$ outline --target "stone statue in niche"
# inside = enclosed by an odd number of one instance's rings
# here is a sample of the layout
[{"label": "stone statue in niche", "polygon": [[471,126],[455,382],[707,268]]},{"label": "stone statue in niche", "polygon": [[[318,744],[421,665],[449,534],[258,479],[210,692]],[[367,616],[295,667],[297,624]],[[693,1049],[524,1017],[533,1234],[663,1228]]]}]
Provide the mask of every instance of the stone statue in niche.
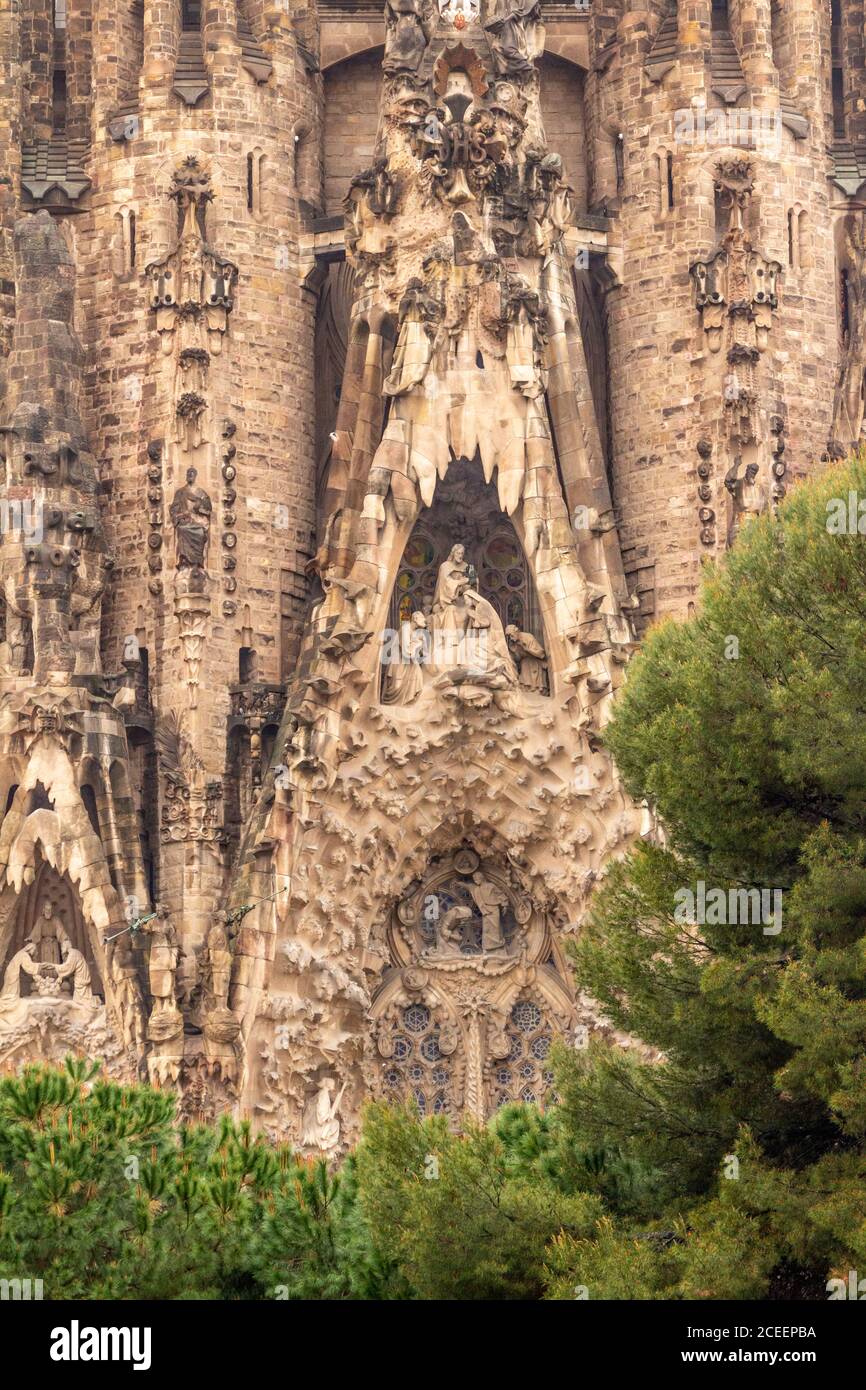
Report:
[{"label": "stone statue in niche", "polygon": [[414,73],[418,71],[426,50],[432,30],[434,11],[431,0],[385,0],[385,54],[382,68],[387,75],[392,76],[402,73]]},{"label": "stone statue in niche", "polygon": [[[463,671],[465,678],[473,683],[496,689],[517,685],[517,673],[509,651],[503,627],[495,608],[473,586],[477,582],[474,569],[465,560],[465,547],[458,543],[452,547],[446,560],[440,565],[431,610],[434,665],[446,668],[455,666]],[[450,670],[447,677],[453,681],[456,671]]]},{"label": "stone statue in niche", "polygon": [[484,953],[506,949],[506,943],[503,933],[501,914],[503,909],[509,907],[509,898],[505,892],[476,869],[467,887],[482,917],[482,949]]},{"label": "stone statue in niche", "polygon": [[69,941],[61,919],[55,915],[53,905],[49,899],[45,899],[41,906],[40,914],[30,934],[30,941],[35,944],[37,953],[36,958],[40,963],[60,965],[62,960],[62,948],[64,943]]},{"label": "stone statue in niche", "polygon": [[740,471],[743,460],[738,456],[725,478],[725,486],[732,499],[732,507],[727,539],[729,549],[735,542],[743,523],[750,516],[762,515],[768,509],[770,501],[768,490],[759,477],[759,464],[754,462],[748,464],[742,477]]},{"label": "stone statue in niche", "polygon": [[497,7],[498,12],[483,25],[489,37],[498,73],[513,76],[533,74],[533,60],[541,51],[543,29],[540,20],[541,7],[540,0],[505,0]]},{"label": "stone statue in niche", "polygon": [[96,1003],[91,986],[90,970],[82,953],[74,947],[64,932],[61,948],[63,964],[55,971],[56,979],[61,980],[71,977],[73,988],[73,1001],[77,1003]]},{"label": "stone statue in niche", "polygon": [[336,1081],[331,1077],[325,1077],[320,1083],[315,1096],[306,1103],[303,1114],[301,1143],[308,1151],[330,1154],[336,1150],[340,1141],[340,1126],[339,1111],[345,1089],[345,1084],[335,1096]]},{"label": "stone statue in niche", "polygon": [[156,311],[158,332],[161,336],[164,351],[169,353],[176,324],[184,317],[201,324],[207,333],[210,351],[217,354],[221,349],[221,339],[227,328],[227,317],[233,306],[233,292],[238,272],[237,266],[217,254],[205,240],[206,210],[214,195],[209,171],[199,164],[198,156],[192,155],[182,161],[173,174],[169,195],[179,209],[180,231],[175,245],[166,257],[145,266],[145,273],[151,281],[151,307]]},{"label": "stone statue in niche", "polygon": [[207,967],[206,976],[211,996],[211,1004],[225,1007],[228,998],[232,961],[223,913],[219,918],[213,923],[208,933],[206,949],[206,959]]},{"label": "stone statue in niche", "polygon": [[148,973],[150,993],[152,998],[152,1009],[148,1030],[150,1036],[157,1040],[174,1035],[182,1030],[182,1019],[176,1003],[176,978],[179,956],[176,932],[164,905],[158,903],[155,918],[147,929],[151,939],[148,962]]},{"label": "stone statue in niche", "polygon": [[432,613],[439,619],[443,614],[441,625],[445,625],[444,613],[454,607],[458,598],[464,594],[471,582],[470,568],[465,558],[465,547],[461,544],[455,544],[451,549],[447,558],[439,567],[432,608]]},{"label": "stone statue in niche", "polygon": [[400,305],[400,327],[391,370],[383,386],[384,394],[394,396],[405,395],[424,380],[432,358],[436,329],[443,316],[443,303],[429,293],[423,282],[414,277],[408,284]]},{"label": "stone statue in niche", "polygon": [[131,950],[124,939],[116,944],[110,963],[110,970],[121,1033],[125,1046],[130,1049],[137,1047],[141,1029],[140,1007],[137,985],[137,970]]},{"label": "stone statue in niche", "polygon": [[387,668],[381,702],[387,704],[410,705],[420,697],[424,682],[424,665],[429,656],[429,637],[426,614],[419,610],[412,613],[407,642],[401,641],[397,652]]},{"label": "stone statue in niche", "polygon": [[188,568],[205,571],[212,510],[211,499],[205,490],[196,486],[197,470],[191,467],[187,469],[185,484],[177,489],[170,507],[170,517],[175,530],[176,564],[177,569]]},{"label": "stone statue in niche", "polygon": [[30,978],[36,975],[39,967],[36,955],[37,948],[35,943],[31,941],[13,955],[5,971],[0,996],[0,1007],[8,1006],[21,1000],[21,975],[22,969]]},{"label": "stone statue in niche", "polygon": [[518,664],[519,682],[524,689],[544,694],[546,682],[546,658],[544,649],[532,634],[521,630],[514,624],[510,624],[504,629],[510,648]]},{"label": "stone statue in niche", "polygon": [[[435,920],[435,942],[424,950],[423,955],[427,957],[454,955],[462,955],[467,944],[467,928],[474,918],[470,907],[457,904]],[[438,911],[438,899],[434,899]]]}]

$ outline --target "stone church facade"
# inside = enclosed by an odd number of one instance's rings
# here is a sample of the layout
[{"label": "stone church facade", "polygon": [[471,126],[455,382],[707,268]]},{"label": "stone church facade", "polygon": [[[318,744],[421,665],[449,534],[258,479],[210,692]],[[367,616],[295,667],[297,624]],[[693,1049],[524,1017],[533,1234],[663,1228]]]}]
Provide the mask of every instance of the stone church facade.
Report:
[{"label": "stone church facade", "polygon": [[774,508],[817,461],[845,453],[863,434],[866,145],[864,0],[656,0],[649,4],[459,0],[19,0],[0,11],[0,400],[2,629],[0,651],[0,1069],[75,1052],[103,1059],[110,1075],[174,1087],[190,1119],[230,1109],[308,1151],[334,1152],[354,1138],[364,1097],[414,1098],[422,1112],[483,1118],[508,1100],[551,1100],[550,1042],[608,1029],[589,999],[575,997],[565,952],[608,860],[654,829],[650,810],[629,803],[600,739],[631,655],[652,621],[690,612],[704,562],[723,554],[748,516]]}]

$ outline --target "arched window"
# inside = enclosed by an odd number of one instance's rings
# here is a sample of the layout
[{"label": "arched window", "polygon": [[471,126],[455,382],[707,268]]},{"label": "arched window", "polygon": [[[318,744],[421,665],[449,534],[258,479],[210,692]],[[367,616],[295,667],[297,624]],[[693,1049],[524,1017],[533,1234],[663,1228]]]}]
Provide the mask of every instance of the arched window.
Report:
[{"label": "arched window", "polygon": [[801,269],[807,267],[809,263],[808,233],[809,229],[808,215],[805,210],[796,207],[789,210],[787,219],[788,233],[788,255],[789,265],[795,269]]},{"label": "arched window", "polygon": [[840,306],[840,325],[842,338],[847,344],[850,328],[850,301],[849,272],[847,268],[843,268],[840,273],[840,286],[839,290]]},{"label": "arched window", "polygon": [[428,614],[432,605],[438,569],[457,540],[465,544],[467,561],[476,571],[478,591],[492,604],[504,626],[512,623],[532,633],[543,644],[544,637],[537,598],[524,553],[509,518],[500,512],[495,486],[485,484],[480,466],[474,462],[452,470],[438,487],[432,507],[422,512],[403,554],[393,593],[391,617],[393,628],[408,620],[417,608]]},{"label": "arched window", "polygon": [[497,1107],[514,1102],[533,1104],[554,1103],[557,1098],[551,1089],[554,1079],[549,1059],[554,1034],[541,1006],[531,998],[525,997],[515,1002],[510,1012],[506,1035],[510,1045],[508,1056],[494,1063],[492,1076],[494,1103]]},{"label": "arched window", "polygon": [[386,1099],[414,1103],[422,1116],[450,1113],[449,1089],[452,1077],[452,1065],[449,1057],[443,1054],[440,1044],[440,1026],[432,1009],[419,1000],[404,1007],[394,1021],[394,1031],[389,1040],[391,1055],[382,1067],[382,1091]]},{"label": "arched window", "polygon": [[247,210],[254,216],[259,216],[261,212],[262,178],[264,155],[259,149],[247,153],[247,177],[246,181],[247,197]]},{"label": "arched window", "polygon": [[115,245],[114,258],[115,274],[119,277],[129,276],[135,268],[136,254],[136,220],[134,211],[123,206],[115,215]]},{"label": "arched window", "polygon": [[239,683],[243,684],[253,681],[256,677],[257,655],[253,647],[243,646],[239,649],[238,660],[238,677]]},{"label": "arched window", "polygon": [[95,792],[90,785],[85,784],[81,788],[81,797],[88,814],[89,819],[94,832],[101,840],[101,831],[98,812]]},{"label": "arched window", "polygon": [[658,175],[660,212],[665,214],[672,210],[675,204],[674,183],[674,160],[673,153],[669,151],[663,151],[656,155]]},{"label": "arched window", "polygon": [[625,180],[625,156],[624,135],[621,132],[614,137],[614,157],[616,177],[616,190],[617,194],[621,194],[624,190]]}]

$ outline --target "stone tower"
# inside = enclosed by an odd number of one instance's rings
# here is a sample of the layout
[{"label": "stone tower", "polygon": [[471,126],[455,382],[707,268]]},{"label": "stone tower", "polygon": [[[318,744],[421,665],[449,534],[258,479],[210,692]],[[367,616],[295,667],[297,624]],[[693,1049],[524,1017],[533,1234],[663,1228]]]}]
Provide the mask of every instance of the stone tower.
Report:
[{"label": "stone tower", "polygon": [[423,1111],[482,1117],[507,1099],[549,1100],[551,1038],[607,1026],[573,990],[562,944],[578,927],[607,860],[653,826],[625,797],[599,739],[636,642],[656,616],[688,613],[704,560],[722,555],[750,514],[773,508],[818,459],[846,451],[863,433],[866,134],[862,0],[664,0],[557,5],[518,0],[234,0],[26,0],[0,17],[0,422],[5,471],[0,537],[4,627],[0,659],[0,972],[0,1067],[75,1050],[104,1057],[112,1073],[176,1086],[191,1117],[231,1107],[307,1150],[331,1152],[352,1139],[365,1095],[414,1098]]}]

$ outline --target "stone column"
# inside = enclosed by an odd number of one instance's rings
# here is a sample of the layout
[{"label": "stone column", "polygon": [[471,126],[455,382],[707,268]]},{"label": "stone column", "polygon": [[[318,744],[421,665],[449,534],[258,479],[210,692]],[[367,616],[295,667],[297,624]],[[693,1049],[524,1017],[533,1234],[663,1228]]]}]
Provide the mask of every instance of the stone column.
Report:
[{"label": "stone column", "polygon": [[202,11],[202,38],[206,65],[213,85],[230,85],[237,81],[240,59],[240,46],[237,30],[237,0],[203,0]]},{"label": "stone column", "polygon": [[65,53],[66,69],[66,133],[70,139],[88,139],[90,135],[90,108],[93,91],[92,45],[93,19],[91,0],[68,0]]},{"label": "stone column", "polygon": [[779,76],[773,57],[771,6],[770,0],[731,0],[730,11],[732,37],[738,50],[752,105],[760,110],[771,111],[778,109],[779,99]]},{"label": "stone column", "polygon": [[711,55],[711,39],[712,5],[711,0],[678,0],[678,46],[680,86],[689,99],[699,96],[707,90]]},{"label": "stone column", "polygon": [[162,100],[162,93],[170,84],[173,79],[177,61],[181,20],[180,0],[144,0],[144,57],[141,81],[142,105],[153,105],[155,94],[160,93],[158,100]]}]

